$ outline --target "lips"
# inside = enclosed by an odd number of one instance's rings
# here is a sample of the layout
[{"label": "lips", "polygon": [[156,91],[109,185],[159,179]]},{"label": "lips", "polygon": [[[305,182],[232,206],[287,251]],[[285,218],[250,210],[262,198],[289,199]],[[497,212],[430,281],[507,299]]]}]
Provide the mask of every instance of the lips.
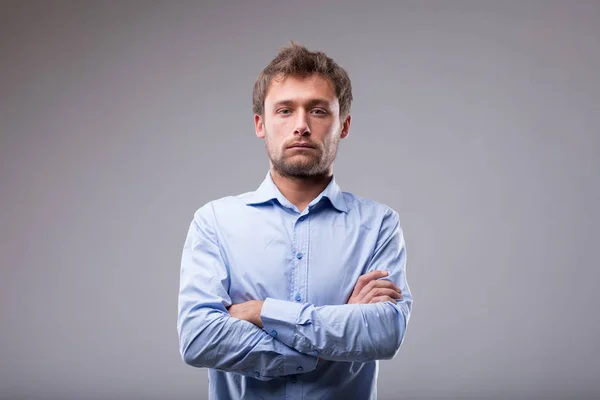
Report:
[{"label": "lips", "polygon": [[296,143],[291,145],[287,148],[313,148],[315,147],[307,143]]}]

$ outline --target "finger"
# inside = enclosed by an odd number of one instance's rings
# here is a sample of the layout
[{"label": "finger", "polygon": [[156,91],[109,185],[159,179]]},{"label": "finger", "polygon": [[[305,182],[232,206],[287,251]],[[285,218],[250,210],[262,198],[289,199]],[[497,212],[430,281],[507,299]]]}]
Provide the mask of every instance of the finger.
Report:
[{"label": "finger", "polygon": [[364,296],[365,292],[365,287],[366,287],[373,282],[375,282],[379,279],[387,277],[390,274],[386,271],[380,270],[375,270],[361,276],[358,281],[353,294],[355,296]]},{"label": "finger", "polygon": [[[387,279],[380,279],[378,280],[372,281],[365,287],[378,288],[389,288],[394,290],[400,293],[401,292],[400,288],[391,281]],[[364,288],[363,291],[365,290]]]},{"label": "finger", "polygon": [[372,303],[376,303],[389,301],[393,303],[393,304],[397,304],[395,299],[392,298],[388,296],[379,296],[374,298],[369,302]]},{"label": "finger", "polygon": [[399,299],[403,298],[402,294],[393,289],[383,288],[377,288],[373,290],[365,297],[366,302],[370,301],[370,299],[381,296],[388,296],[395,299]]},{"label": "finger", "polygon": [[355,286],[353,291],[352,296],[357,296],[368,283],[372,281],[389,275],[388,271],[379,270],[375,270],[360,276]]},{"label": "finger", "polygon": [[400,289],[392,282],[388,280],[384,279],[379,279],[381,280],[377,280],[369,282],[356,297],[359,301],[365,298],[366,295],[376,288],[387,288],[392,289],[400,293]]},{"label": "finger", "polygon": [[402,295],[395,290],[394,289],[384,288],[375,288],[365,296],[362,302],[364,304],[368,304],[373,298],[381,296],[388,296],[395,299],[402,299]]}]

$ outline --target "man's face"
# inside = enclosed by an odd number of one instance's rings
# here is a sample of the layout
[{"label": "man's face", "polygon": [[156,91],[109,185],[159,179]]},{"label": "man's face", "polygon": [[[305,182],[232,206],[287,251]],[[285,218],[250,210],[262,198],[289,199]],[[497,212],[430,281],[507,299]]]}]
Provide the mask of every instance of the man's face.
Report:
[{"label": "man's face", "polygon": [[336,156],[339,140],[348,136],[351,117],[347,116],[343,122],[340,121],[339,104],[333,85],[328,79],[316,73],[306,78],[289,77],[273,79],[268,89],[264,106],[264,116],[255,115],[255,124],[257,137],[265,139],[267,151],[273,169],[285,176],[306,177],[330,174]]}]

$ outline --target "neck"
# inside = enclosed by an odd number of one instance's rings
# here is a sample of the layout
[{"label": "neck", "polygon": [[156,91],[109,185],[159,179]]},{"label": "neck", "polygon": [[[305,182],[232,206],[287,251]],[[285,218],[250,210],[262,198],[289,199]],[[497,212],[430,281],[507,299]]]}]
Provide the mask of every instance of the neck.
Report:
[{"label": "neck", "polygon": [[308,205],[314,199],[324,190],[331,181],[333,177],[333,173],[331,171],[326,174],[322,175],[307,177],[296,177],[284,176],[272,168],[270,172],[273,181],[283,196],[298,208],[302,212]]}]

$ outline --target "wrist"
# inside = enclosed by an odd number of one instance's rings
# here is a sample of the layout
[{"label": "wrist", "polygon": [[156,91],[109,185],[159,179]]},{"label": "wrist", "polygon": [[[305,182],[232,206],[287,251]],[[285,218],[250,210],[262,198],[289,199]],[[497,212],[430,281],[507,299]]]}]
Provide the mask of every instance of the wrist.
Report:
[{"label": "wrist", "polygon": [[263,328],[263,326],[261,318],[261,314],[264,301],[257,300],[255,303],[254,314],[253,323],[260,328]]}]

